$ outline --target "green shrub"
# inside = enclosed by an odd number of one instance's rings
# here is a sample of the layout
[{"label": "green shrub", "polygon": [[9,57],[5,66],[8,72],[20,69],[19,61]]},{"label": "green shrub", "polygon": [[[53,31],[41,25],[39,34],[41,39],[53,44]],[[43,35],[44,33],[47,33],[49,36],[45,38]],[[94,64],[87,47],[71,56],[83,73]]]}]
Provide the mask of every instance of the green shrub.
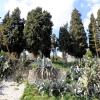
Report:
[{"label": "green shrub", "polygon": [[7,54],[2,50],[1,49],[0,56],[5,56]]}]

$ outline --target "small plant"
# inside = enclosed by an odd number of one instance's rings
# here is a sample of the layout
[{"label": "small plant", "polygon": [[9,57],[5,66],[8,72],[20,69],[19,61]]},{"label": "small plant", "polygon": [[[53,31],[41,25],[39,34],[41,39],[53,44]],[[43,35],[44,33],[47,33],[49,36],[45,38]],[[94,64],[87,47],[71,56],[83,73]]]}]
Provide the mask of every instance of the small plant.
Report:
[{"label": "small plant", "polygon": [[38,65],[36,63],[32,63],[34,64],[31,64],[32,69],[33,68],[37,68]]},{"label": "small plant", "polygon": [[20,74],[16,76],[16,79],[17,83],[21,82],[23,80],[23,76]]},{"label": "small plant", "polygon": [[1,49],[0,56],[5,56],[7,54],[2,50]]}]

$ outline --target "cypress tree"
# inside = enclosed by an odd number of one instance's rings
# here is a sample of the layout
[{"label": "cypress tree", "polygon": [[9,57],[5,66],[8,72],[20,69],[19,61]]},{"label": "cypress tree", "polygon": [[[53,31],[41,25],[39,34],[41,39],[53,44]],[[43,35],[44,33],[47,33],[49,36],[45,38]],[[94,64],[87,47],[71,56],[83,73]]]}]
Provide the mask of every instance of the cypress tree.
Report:
[{"label": "cypress tree", "polygon": [[34,10],[32,10],[28,13],[26,22],[24,30],[24,35],[26,39],[27,47],[28,50],[36,55],[40,52],[47,57],[50,57],[51,41],[51,36],[50,38],[52,31],[52,24],[53,26],[51,19],[52,16],[46,11],[42,11],[42,8],[39,7]]},{"label": "cypress tree", "polygon": [[15,52],[17,55],[15,56],[19,57],[20,53],[22,52],[25,47],[24,34],[23,35],[24,24],[24,20],[20,18],[20,16],[21,12],[19,8],[18,7],[15,9],[14,10],[10,16],[9,12],[6,14],[3,20],[3,24],[2,25],[4,26],[3,39],[3,46],[6,46],[6,48],[9,53]]},{"label": "cypress tree", "polygon": [[89,36],[88,34],[89,38],[89,48],[93,55],[96,55],[96,40],[95,42],[96,38],[95,36],[96,34],[96,21],[93,14],[91,14],[90,21],[90,23],[88,27],[89,31]]},{"label": "cypress tree", "polygon": [[96,40],[97,46],[97,51],[99,58],[100,56],[100,8],[97,13],[97,20],[96,18],[97,22],[97,31],[96,38],[97,42]]},{"label": "cypress tree", "polygon": [[74,9],[72,12],[70,25],[70,29],[71,43],[70,54],[76,57],[77,57],[81,58],[86,52],[87,44],[87,40],[85,31],[83,25],[81,17],[81,15],[77,9]]},{"label": "cypress tree", "polygon": [[68,61],[66,59],[66,52],[67,54],[69,49],[70,43],[70,37],[69,33],[67,29],[68,28],[67,25],[68,24],[65,25],[61,27],[60,26],[59,35],[59,49],[62,53],[63,59],[67,61],[64,62]]}]

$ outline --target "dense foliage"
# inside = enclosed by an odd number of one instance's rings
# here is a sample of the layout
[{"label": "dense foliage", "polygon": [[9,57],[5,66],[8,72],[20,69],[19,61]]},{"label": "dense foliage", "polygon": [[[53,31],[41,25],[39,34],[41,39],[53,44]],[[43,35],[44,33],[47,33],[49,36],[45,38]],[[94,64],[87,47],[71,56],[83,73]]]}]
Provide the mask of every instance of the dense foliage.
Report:
[{"label": "dense foliage", "polygon": [[99,78],[100,80],[99,73],[100,73],[99,70],[99,66],[97,61],[96,58],[93,58],[91,53],[89,50],[83,58],[82,58],[81,62],[80,62],[71,68],[71,72],[70,70],[71,76],[71,80],[70,84],[72,85],[73,89],[73,91],[72,92],[77,95],[81,97],[87,97],[85,98],[90,99],[94,98],[94,97],[99,99],[100,95],[99,96],[100,88],[100,82]]},{"label": "dense foliage", "polygon": [[39,51],[44,55],[47,57],[50,57],[51,41],[50,37],[52,30],[52,25],[53,25],[51,20],[51,16],[50,13],[49,13],[46,11],[42,11],[42,8],[38,8],[40,7],[36,8],[36,9],[29,12],[27,18],[24,30],[24,35],[26,39],[27,47],[27,48],[29,51],[35,53],[33,54],[38,54],[39,52]]},{"label": "dense foliage", "polygon": [[[66,78],[65,80],[61,79],[47,80],[36,80],[34,84],[35,85],[31,85],[27,84],[27,86],[25,90],[23,97],[22,95],[22,100],[25,100],[27,97],[27,100],[35,99],[37,100],[41,98],[41,100],[43,99],[50,100],[81,100],[79,99],[86,100],[99,100],[100,98],[100,72],[99,68],[98,63],[96,60],[96,58],[93,58],[92,53],[89,51],[87,51],[86,55],[84,55],[81,61],[78,61],[71,66],[73,67],[66,68],[67,70],[66,74]],[[66,63],[67,67],[69,66]],[[60,69],[62,70],[64,68]],[[61,65],[59,66],[62,67]]]},{"label": "dense foliage", "polygon": [[71,41],[70,54],[76,57],[77,57],[81,58],[86,52],[87,44],[87,40],[85,31],[82,23],[81,16],[81,15],[77,9],[74,9],[72,12],[70,26],[70,32],[69,32],[71,36]]},{"label": "dense foliage", "polygon": [[66,55],[67,56],[66,54],[69,53],[71,43],[70,39],[70,35],[68,31],[68,25],[67,24],[62,27],[60,27],[59,32],[59,43],[58,47],[59,45],[59,49],[62,53],[62,56],[64,60],[64,63],[68,62],[67,61]]},{"label": "dense foliage", "polygon": [[93,54],[93,56],[95,56],[99,57],[100,55],[100,8],[97,13],[97,18],[95,19],[93,14],[91,14],[90,23],[88,28],[89,30],[89,47],[91,51]]},{"label": "dense foliage", "polygon": [[98,56],[100,57],[100,8],[97,13],[97,20],[96,18],[97,22],[97,32],[96,37],[97,49]]},{"label": "dense foliage", "polygon": [[3,26],[2,32],[1,32],[2,34],[1,49],[5,51],[8,51],[9,53],[16,52],[16,53],[18,57],[23,50],[25,46],[24,36],[23,35],[24,23],[24,19],[21,19],[20,17],[20,13],[21,13],[19,8],[18,8],[14,9],[14,10],[10,16],[9,12],[6,14],[3,20],[2,26]]},{"label": "dense foliage", "polygon": [[67,25],[62,26],[64,27],[60,27],[59,34],[59,50],[63,52],[68,52],[68,50],[70,43],[70,37],[67,27]]},{"label": "dense foliage", "polygon": [[89,27],[89,48],[93,55],[96,55],[96,47],[95,44],[96,46],[95,42],[96,44],[95,38],[96,40],[95,36],[96,32],[96,21],[93,14],[91,14],[90,22]]}]

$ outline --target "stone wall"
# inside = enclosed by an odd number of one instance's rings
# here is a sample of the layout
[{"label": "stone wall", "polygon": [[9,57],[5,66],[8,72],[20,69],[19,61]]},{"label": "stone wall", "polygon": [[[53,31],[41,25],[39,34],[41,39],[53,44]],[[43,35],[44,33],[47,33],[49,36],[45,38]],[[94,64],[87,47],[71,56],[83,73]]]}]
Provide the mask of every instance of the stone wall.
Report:
[{"label": "stone wall", "polygon": [[59,70],[61,69],[54,68],[50,69],[44,68],[44,70],[40,68],[35,68],[37,69],[29,70],[28,81],[30,83],[34,83],[38,80],[56,80],[54,79],[59,80],[65,80],[66,76],[66,72],[64,71]]}]

